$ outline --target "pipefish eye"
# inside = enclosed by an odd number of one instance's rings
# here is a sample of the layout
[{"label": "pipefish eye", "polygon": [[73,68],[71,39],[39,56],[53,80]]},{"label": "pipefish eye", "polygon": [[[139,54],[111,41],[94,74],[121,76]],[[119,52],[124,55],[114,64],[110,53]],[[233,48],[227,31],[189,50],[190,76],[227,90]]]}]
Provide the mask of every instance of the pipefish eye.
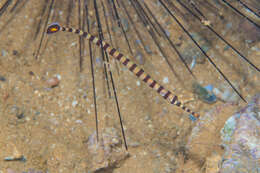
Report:
[{"label": "pipefish eye", "polygon": [[59,31],[61,27],[60,26],[58,23],[54,23],[50,25],[47,30],[47,34],[50,34],[55,33]]}]

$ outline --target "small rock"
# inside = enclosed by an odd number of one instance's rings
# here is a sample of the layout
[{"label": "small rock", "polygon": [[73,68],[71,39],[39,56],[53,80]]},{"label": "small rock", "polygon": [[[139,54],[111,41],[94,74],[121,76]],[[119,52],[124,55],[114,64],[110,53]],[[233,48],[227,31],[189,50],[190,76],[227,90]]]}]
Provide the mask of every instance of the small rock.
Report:
[{"label": "small rock", "polygon": [[96,59],[96,64],[98,67],[102,67],[103,63],[103,61],[101,57],[96,57],[95,61]]},{"label": "small rock", "polygon": [[76,42],[72,42],[71,45],[71,47],[75,46],[77,43]]},{"label": "small rock", "polygon": [[167,30],[165,30],[165,34],[169,37],[170,37],[170,32]]},{"label": "small rock", "polygon": [[58,77],[54,77],[47,80],[47,85],[52,88],[53,88],[59,85],[60,79],[59,81]]},{"label": "small rock", "polygon": [[76,120],[75,122],[79,124],[82,124],[82,120]]},{"label": "small rock", "polygon": [[129,24],[127,19],[126,18],[122,18],[121,21],[124,31],[127,32],[129,31]]},{"label": "small rock", "polygon": [[152,52],[149,46],[147,45],[143,48],[145,48],[145,50],[148,54],[152,54]]},{"label": "small rock", "polygon": [[13,50],[13,55],[18,55],[18,51],[17,50]]},{"label": "small rock", "polygon": [[34,73],[31,71],[29,71],[29,75],[34,76]]},{"label": "small rock", "polygon": [[137,52],[137,56],[136,54],[135,58],[138,62],[138,64],[143,65],[144,65],[145,61],[144,60],[143,54],[141,52]]},{"label": "small rock", "polygon": [[139,44],[137,45],[141,44],[141,39],[140,41],[139,39],[135,41],[137,43],[135,44]]},{"label": "small rock", "polygon": [[164,85],[165,84],[169,83],[169,81],[168,77],[164,77],[163,80]]},{"label": "small rock", "polygon": [[98,172],[102,170],[106,172],[112,168],[120,166],[120,164],[123,164],[125,160],[129,157],[129,155],[122,147],[122,142],[118,132],[115,128],[107,128],[100,132],[99,137],[99,142],[97,142],[96,133],[94,133],[90,135],[87,141],[88,151],[90,158],[92,158],[91,172]]},{"label": "small rock", "polygon": [[229,45],[225,46],[223,50],[226,51],[231,47],[227,46]]},{"label": "small rock", "polygon": [[6,51],[2,49],[1,52],[1,53],[2,56],[6,56],[7,54],[7,52]]},{"label": "small rock", "polygon": [[232,28],[232,23],[227,23],[225,27],[227,31],[228,30]]},{"label": "small rock", "polygon": [[204,52],[207,53],[209,49],[210,49],[208,45],[202,45],[201,47]]},{"label": "small rock", "polygon": [[57,74],[55,76],[59,79],[57,80],[61,80],[61,75]]},{"label": "small rock", "polygon": [[0,81],[6,82],[4,81],[6,81],[5,77],[4,77],[0,75]]},{"label": "small rock", "polygon": [[77,106],[78,102],[79,101],[75,100],[72,102],[72,106],[75,107]]},{"label": "small rock", "polygon": [[16,116],[19,120],[20,119],[24,118],[24,113],[19,113],[21,114],[17,114]]},{"label": "small rock", "polygon": [[150,115],[146,115],[144,118],[144,120],[148,121],[152,120],[151,119]]},{"label": "small rock", "polygon": [[195,67],[196,63],[197,56],[193,56],[192,59],[192,63],[191,61],[190,68],[191,70]]}]

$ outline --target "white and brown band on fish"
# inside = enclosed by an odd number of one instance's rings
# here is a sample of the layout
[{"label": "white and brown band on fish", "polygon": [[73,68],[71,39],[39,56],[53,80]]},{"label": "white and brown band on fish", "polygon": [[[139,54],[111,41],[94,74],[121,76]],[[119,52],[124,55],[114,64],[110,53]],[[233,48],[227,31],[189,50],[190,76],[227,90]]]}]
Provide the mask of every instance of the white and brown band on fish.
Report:
[{"label": "white and brown band on fish", "polygon": [[62,31],[71,32],[79,35],[84,37],[97,45],[97,46],[101,46],[101,48],[117,60],[121,62],[124,65],[140,79],[146,83],[153,89],[157,91],[163,98],[167,100],[172,104],[177,106],[181,108],[185,111],[191,114],[196,118],[199,118],[199,114],[196,113],[192,111],[186,107],[179,101],[178,102],[177,96],[173,94],[168,90],[167,90],[162,86],[152,79],[150,75],[144,72],[145,71],[136,64],[112,47],[107,43],[88,33],[78,29],[63,27],[56,23],[53,23],[48,27],[47,32],[49,34],[55,33],[61,30]]}]

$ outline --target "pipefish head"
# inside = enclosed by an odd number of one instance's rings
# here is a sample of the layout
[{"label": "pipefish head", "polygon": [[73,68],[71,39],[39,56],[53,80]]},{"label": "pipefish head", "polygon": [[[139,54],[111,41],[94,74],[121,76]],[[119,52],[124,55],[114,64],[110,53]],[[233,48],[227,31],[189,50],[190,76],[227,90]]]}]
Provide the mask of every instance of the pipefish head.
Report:
[{"label": "pipefish head", "polygon": [[58,23],[52,23],[47,29],[47,34],[50,34],[55,33],[59,31],[61,27],[60,26]]}]

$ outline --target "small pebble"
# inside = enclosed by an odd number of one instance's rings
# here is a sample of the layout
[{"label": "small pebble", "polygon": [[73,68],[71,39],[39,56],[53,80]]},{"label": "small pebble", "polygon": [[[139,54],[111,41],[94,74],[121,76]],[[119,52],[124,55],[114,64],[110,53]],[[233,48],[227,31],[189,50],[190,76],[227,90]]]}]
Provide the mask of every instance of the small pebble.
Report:
[{"label": "small pebble", "polygon": [[149,54],[153,53],[152,52],[149,46],[147,45],[144,47],[146,52]]},{"label": "small pebble", "polygon": [[24,113],[19,113],[21,114],[17,114],[16,116],[19,120],[20,119],[24,118]]},{"label": "small pebble", "polygon": [[165,34],[169,37],[170,37],[170,32],[167,30],[165,30]]},{"label": "small pebble", "polygon": [[29,71],[29,75],[34,76],[34,73],[31,71]]},{"label": "small pebble", "polygon": [[72,102],[72,106],[75,107],[76,107],[76,106],[78,103],[79,102],[75,100]]},{"label": "small pebble", "polygon": [[18,55],[18,51],[17,50],[13,50],[13,55]]},{"label": "small pebble", "polygon": [[144,120],[148,121],[152,120],[151,119],[150,115],[146,115],[144,118]]},{"label": "small pebble", "polygon": [[224,51],[227,51],[230,47],[228,45],[224,47]]},{"label": "small pebble", "polygon": [[142,53],[140,52],[138,52],[135,58],[141,66],[142,65],[144,64],[144,58]]},{"label": "small pebble", "polygon": [[96,59],[96,64],[99,68],[100,67],[103,65],[103,59],[102,61],[101,57],[96,57],[95,61]]},{"label": "small pebble", "polygon": [[25,118],[26,121],[30,121],[30,118],[28,117]]},{"label": "small pebble", "polygon": [[228,23],[226,24],[226,28],[228,31],[231,27],[232,29],[232,23]]},{"label": "small pebble", "polygon": [[47,85],[52,88],[53,88],[59,85],[60,79],[59,81],[58,77],[54,77],[47,80]]},{"label": "small pebble", "polygon": [[163,80],[164,85],[165,84],[169,83],[169,81],[168,77],[164,77]]},{"label": "small pebble", "polygon": [[76,120],[75,122],[79,124],[82,124],[82,120]]},{"label": "small pebble", "polygon": [[57,74],[55,76],[59,79],[57,80],[61,80],[61,75]]},{"label": "small pebble", "polygon": [[73,47],[74,46],[78,43],[75,42],[71,43],[71,47]]},{"label": "small pebble", "polygon": [[193,56],[192,61],[190,65],[190,68],[191,70],[195,67],[196,63],[197,56]]},{"label": "small pebble", "polygon": [[4,77],[0,75],[0,81],[6,82],[4,81],[6,81],[5,77]]},{"label": "small pebble", "polygon": [[2,49],[1,54],[2,56],[6,56],[7,54],[7,52],[6,51]]},{"label": "small pebble", "polygon": [[135,40],[136,44],[141,44],[141,40],[136,40],[136,42]]},{"label": "small pebble", "polygon": [[126,18],[122,18],[121,21],[123,28],[125,32],[129,31],[129,24],[127,19]]},{"label": "small pebble", "polygon": [[203,45],[201,46],[203,51],[207,53],[210,48],[206,45]]}]

